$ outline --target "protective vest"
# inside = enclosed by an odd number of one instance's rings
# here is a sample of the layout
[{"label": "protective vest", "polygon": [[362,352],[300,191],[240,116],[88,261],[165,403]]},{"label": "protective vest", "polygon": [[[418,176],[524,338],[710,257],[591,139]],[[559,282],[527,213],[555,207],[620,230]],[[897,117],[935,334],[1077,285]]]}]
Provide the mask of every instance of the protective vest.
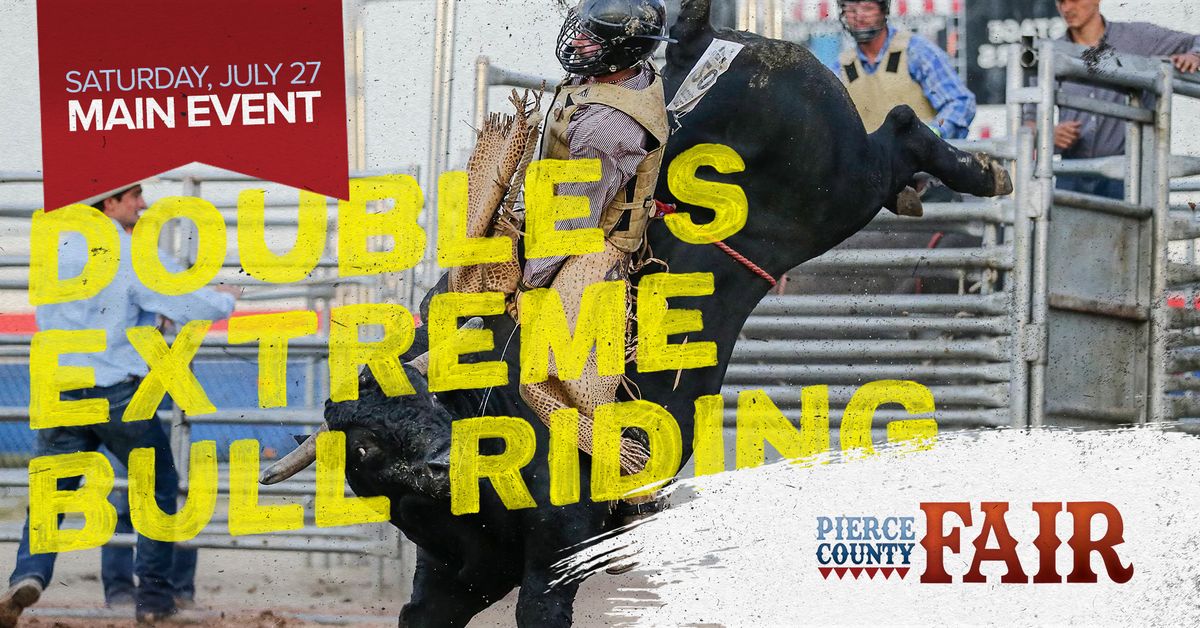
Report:
[{"label": "protective vest", "polygon": [[654,205],[653,197],[664,149],[669,132],[661,77],[655,73],[649,86],[640,90],[604,83],[587,83],[579,85],[559,85],[543,131],[541,158],[570,160],[570,148],[567,139],[568,123],[579,106],[599,104],[609,106],[628,115],[645,129],[650,137],[645,148],[648,153],[638,166],[634,175],[616,196],[601,212],[599,225],[609,242],[622,251],[633,253],[640,248]]},{"label": "protective vest", "polygon": [[923,122],[932,122],[937,113],[922,91],[921,87],[908,72],[908,45],[911,39],[911,33],[898,29],[892,37],[881,63],[873,73],[866,73],[855,49],[843,52],[839,60],[841,68],[841,78],[858,110],[867,131],[872,132],[880,127],[893,107],[903,104],[909,105]]}]

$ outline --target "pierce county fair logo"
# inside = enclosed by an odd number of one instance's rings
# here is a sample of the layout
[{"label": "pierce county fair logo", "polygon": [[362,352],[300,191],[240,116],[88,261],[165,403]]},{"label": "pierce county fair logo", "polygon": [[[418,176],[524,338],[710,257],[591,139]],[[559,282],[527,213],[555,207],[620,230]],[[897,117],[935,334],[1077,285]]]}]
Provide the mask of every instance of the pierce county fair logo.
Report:
[{"label": "pierce county fair logo", "polygon": [[[925,556],[925,566],[918,579],[921,583],[944,584],[953,582],[1019,584],[1097,583],[1101,578],[1091,559],[1096,556],[1106,579],[1119,584],[1130,581],[1135,571],[1132,562],[1120,555],[1125,532],[1122,516],[1113,504],[1101,501],[1085,502],[1037,502],[1015,505],[1010,513],[1009,502],[926,502],[919,505],[924,517],[925,534],[918,541],[915,530],[916,516],[821,516],[816,519],[816,558],[822,578],[876,579],[906,578],[911,567],[914,549],[919,545]],[[963,558],[953,563],[971,565],[964,573],[950,573],[946,557],[958,553]],[[1017,548],[1030,545],[1036,552],[1036,561],[1021,561]],[[1060,517],[1070,522],[1071,535],[1061,539],[1056,530]],[[1060,561],[1056,550],[1065,543],[1071,550],[1069,559]],[[1033,534],[1014,534],[1013,530],[1032,530]],[[1027,524],[1010,527],[1010,521]],[[983,574],[985,564],[992,574]]]},{"label": "pierce county fair logo", "polygon": [[838,516],[834,517],[817,517],[817,538],[818,542],[816,554],[820,572],[827,580],[832,573],[841,579],[848,575],[856,579],[863,575],[872,579],[878,575],[887,580],[895,574],[902,580],[908,573],[916,540],[913,528],[915,517]]}]

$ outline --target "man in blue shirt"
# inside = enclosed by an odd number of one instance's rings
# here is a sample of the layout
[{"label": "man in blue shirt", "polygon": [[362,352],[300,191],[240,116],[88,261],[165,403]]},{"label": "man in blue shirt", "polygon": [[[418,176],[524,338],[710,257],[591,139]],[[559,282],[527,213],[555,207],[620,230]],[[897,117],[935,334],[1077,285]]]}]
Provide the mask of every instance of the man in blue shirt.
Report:
[{"label": "man in blue shirt", "polygon": [[[121,417],[143,377],[148,374],[148,366],[127,339],[126,328],[155,325],[159,314],[181,325],[193,320],[220,320],[231,315],[239,288],[204,289],[187,295],[163,295],[140,283],[131,263],[131,233],[145,205],[139,184],[98,200],[95,206],[116,223],[121,248],[118,272],[109,285],[91,298],[36,307],[38,329],[105,329],[107,341],[106,352],[62,354],[60,364],[88,367],[95,373],[95,387],[62,392],[63,399],[107,398],[110,416],[109,422],[95,425],[51,428],[38,431],[35,455],[42,456],[97,450],[102,444],[125,465],[132,448],[155,448],[155,497],[158,507],[168,513],[176,512],[178,480],[167,435],[158,419],[124,423]],[[174,591],[169,579],[173,558],[173,543],[157,541],[138,535],[135,569],[139,581],[136,596],[138,621],[153,621],[175,614]],[[9,589],[0,599],[0,628],[12,628],[25,608],[35,603],[51,580],[56,554],[30,554],[29,523],[27,516]],[[59,274],[64,278],[80,275],[88,258],[85,240],[78,234],[68,233],[60,242]],[[71,490],[79,486],[79,477],[60,480],[59,490]],[[174,264],[163,263],[170,272],[180,271]]]},{"label": "man in blue shirt", "polygon": [[832,70],[840,76],[857,108],[868,132],[879,127],[893,107],[907,103],[918,116],[945,139],[964,139],[976,112],[975,96],[964,85],[947,54],[927,39],[887,25],[890,1],[886,0],[843,0],[839,2],[842,24],[856,42],[854,48],[843,53]]}]

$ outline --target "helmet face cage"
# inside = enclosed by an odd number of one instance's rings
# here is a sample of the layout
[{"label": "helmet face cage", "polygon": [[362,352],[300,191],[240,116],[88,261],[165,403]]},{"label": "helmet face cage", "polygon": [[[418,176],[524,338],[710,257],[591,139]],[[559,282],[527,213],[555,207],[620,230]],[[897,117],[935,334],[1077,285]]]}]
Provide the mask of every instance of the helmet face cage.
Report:
[{"label": "helmet face cage", "polygon": [[[864,43],[872,40],[881,32],[885,29],[888,15],[890,2],[885,0],[842,0],[839,2],[840,10],[840,21],[843,27],[852,37],[857,43]],[[868,1],[874,1],[880,8],[881,14],[881,18],[875,26],[863,29],[852,28],[850,25],[846,15],[846,9],[848,4],[859,4]]]},{"label": "helmet face cage", "polygon": [[[665,35],[665,10],[660,0],[586,0],[577,7],[570,10],[559,35],[556,53],[562,67],[573,75],[594,76],[618,72],[631,67],[650,57],[660,41],[670,41]],[[581,47],[575,44],[580,39],[589,43]]]},{"label": "helmet face cage", "polygon": [[[557,56],[564,69],[573,74],[584,76],[592,76],[609,72],[608,66],[601,61],[611,43],[585,27],[575,9],[571,9],[560,31],[557,46]],[[577,48],[574,42],[579,39],[589,40],[591,44],[582,48]]]}]

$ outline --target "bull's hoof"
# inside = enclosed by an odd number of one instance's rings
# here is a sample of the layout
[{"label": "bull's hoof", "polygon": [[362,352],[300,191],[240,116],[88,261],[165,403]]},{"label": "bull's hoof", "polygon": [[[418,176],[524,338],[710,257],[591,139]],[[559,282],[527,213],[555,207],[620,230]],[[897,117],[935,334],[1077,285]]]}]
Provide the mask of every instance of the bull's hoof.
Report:
[{"label": "bull's hoof", "polygon": [[996,183],[997,194],[1001,196],[1011,194],[1014,188],[1009,174],[1007,170],[995,163],[993,172]]},{"label": "bull's hoof", "polygon": [[915,217],[919,217],[923,216],[923,206],[918,192],[910,186],[906,186],[895,198],[894,201],[888,204],[887,208],[895,214],[900,216]]},{"label": "bull's hoof", "polygon": [[976,154],[976,158],[983,164],[985,169],[990,170],[993,180],[993,194],[990,196],[1003,196],[1013,193],[1013,185],[1008,171],[996,160],[984,154]]}]

